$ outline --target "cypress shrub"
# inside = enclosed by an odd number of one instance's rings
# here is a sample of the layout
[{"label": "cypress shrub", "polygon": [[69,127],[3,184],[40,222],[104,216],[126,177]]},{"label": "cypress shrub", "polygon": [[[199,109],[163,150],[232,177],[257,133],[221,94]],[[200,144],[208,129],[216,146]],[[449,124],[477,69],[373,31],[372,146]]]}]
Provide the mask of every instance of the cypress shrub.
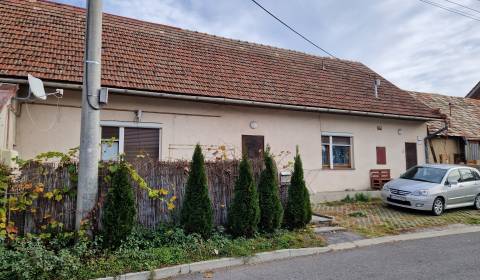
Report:
[{"label": "cypress shrub", "polygon": [[253,176],[252,166],[246,156],[244,155],[239,167],[239,176],[235,182],[234,197],[228,212],[228,229],[231,234],[236,237],[251,237],[256,233],[259,220],[259,207],[258,196]]},{"label": "cypress shrub", "polygon": [[129,181],[129,172],[125,161],[121,160],[115,168],[111,168],[111,186],[107,194],[102,218],[104,246],[108,248],[115,248],[119,246],[124,239],[131,233],[134,226],[136,211],[133,189]]},{"label": "cypress shrub", "polygon": [[273,232],[280,227],[283,216],[283,210],[279,195],[279,186],[277,168],[268,146],[264,154],[264,159],[265,169],[261,172],[260,181],[258,187],[258,191],[260,211],[260,218],[259,227],[261,231],[268,232]]},{"label": "cypress shrub", "polygon": [[193,156],[191,164],[185,192],[185,196],[180,215],[180,220],[182,228],[189,234],[194,233],[200,234],[204,238],[209,237],[213,229],[213,211],[208,192],[208,186],[206,173],[204,159],[200,145],[197,143]]},{"label": "cypress shrub", "polygon": [[295,157],[294,170],[291,178],[291,182],[288,191],[288,198],[287,205],[285,210],[284,219],[284,226],[289,229],[295,229],[304,228],[311,220],[312,211],[311,208],[309,194],[305,183],[301,158],[297,148],[297,152]]}]

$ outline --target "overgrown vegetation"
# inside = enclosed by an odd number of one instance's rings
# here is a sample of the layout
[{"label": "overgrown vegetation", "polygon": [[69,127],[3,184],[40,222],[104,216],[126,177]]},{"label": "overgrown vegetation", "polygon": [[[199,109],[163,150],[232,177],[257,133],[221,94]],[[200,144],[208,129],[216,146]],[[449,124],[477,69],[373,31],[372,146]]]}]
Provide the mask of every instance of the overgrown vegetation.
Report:
[{"label": "overgrown vegetation", "polygon": [[258,196],[256,187],[253,176],[251,165],[245,154],[239,166],[239,176],[236,181],[234,191],[234,197],[228,212],[228,228],[230,233],[235,236],[252,237],[257,231],[260,218],[260,213]]},{"label": "overgrown vegetation", "polygon": [[297,148],[297,152],[294,161],[294,170],[291,179],[291,183],[288,190],[288,198],[287,205],[285,210],[284,219],[284,226],[289,229],[294,229],[303,228],[310,222],[312,213],[309,194],[308,190],[305,183],[301,158]]},{"label": "overgrown vegetation", "polygon": [[343,200],[342,198],[341,202],[348,203],[365,202],[363,203],[369,202],[373,199],[367,194],[363,193],[356,193],[352,198],[348,193],[347,195]]},{"label": "overgrown vegetation", "polygon": [[7,206],[8,206],[6,194],[8,187],[10,183],[10,170],[9,168],[5,166],[0,164],[0,242],[1,242],[6,238],[8,234],[7,230],[9,229],[8,225],[7,216]]},{"label": "overgrown vegetation", "polygon": [[184,230],[188,233],[197,233],[204,237],[208,237],[212,233],[213,227],[213,211],[210,199],[208,195],[208,190],[207,177],[205,169],[204,157],[200,145],[197,144],[194,151],[185,192],[185,199],[181,211],[181,224]]},{"label": "overgrown vegetation", "polygon": [[[240,238],[234,239],[228,236],[215,233],[207,240],[197,234],[187,235],[182,229],[163,226],[154,231],[142,229],[135,229],[116,251],[105,251],[101,249],[102,240],[91,241],[82,239],[74,245],[61,248],[49,245],[37,238],[19,238],[8,245],[0,245],[0,279],[41,279],[90,279],[108,276],[113,276],[136,271],[147,271],[171,265],[205,260],[222,257],[239,256],[249,256],[258,252],[280,249],[324,246],[324,241],[309,230],[305,230],[292,232],[282,231],[267,235],[259,235],[251,239]],[[51,243],[57,243],[62,241],[52,240]]]},{"label": "overgrown vegetation", "polygon": [[111,181],[111,187],[109,188],[104,207],[102,220],[103,230],[103,236],[104,246],[110,248],[117,248],[126,238],[131,232],[134,226],[136,210],[133,190],[129,181],[129,177],[128,169],[123,158],[116,168],[112,168]]},{"label": "overgrown vegetation", "polygon": [[[180,211],[180,227],[160,225],[154,230],[137,228],[135,220],[135,201],[131,181],[149,193],[147,197],[167,202],[167,209],[174,209],[175,195],[166,200],[167,190],[150,188],[145,181],[135,170],[132,165],[123,160],[116,162],[101,162],[100,167],[111,171],[104,179],[111,184],[104,203],[99,200],[93,212],[102,209],[102,232],[88,237],[83,229],[79,233],[67,232],[61,223],[51,219],[39,229],[38,233],[16,236],[16,227],[6,219],[8,211],[22,211],[34,214],[37,209],[32,206],[37,198],[50,200],[55,203],[61,202],[64,197],[76,195],[73,187],[78,179],[75,155],[78,150],[73,149],[67,154],[56,152],[45,153],[30,161],[18,161],[23,167],[31,162],[33,168],[43,168],[41,163],[55,158],[60,161],[59,168],[66,168],[72,180],[69,188],[61,189],[27,182],[16,184],[14,193],[8,188],[9,178],[7,170],[0,169],[0,232],[10,239],[0,241],[0,279],[89,279],[107,276],[112,276],[135,271],[151,270],[171,265],[206,260],[219,257],[248,256],[258,252],[280,249],[323,246],[325,242],[310,230],[304,228],[311,218],[309,195],[303,177],[302,163],[297,150],[292,181],[292,185],[289,189],[290,216],[286,226],[294,231],[278,230],[282,220],[282,207],[279,196],[278,176],[275,162],[268,149],[265,154],[265,169],[262,173],[259,186],[260,198],[256,186],[250,161],[244,156],[239,166],[239,175],[236,180],[233,200],[228,211],[228,234],[213,230],[213,211],[209,195],[204,159],[201,149],[197,144],[191,163],[182,207]],[[81,223],[90,227],[93,214]],[[259,224],[263,234],[258,233]],[[7,190],[10,197],[4,196]]]},{"label": "overgrown vegetation", "polygon": [[264,155],[264,160],[265,168],[261,174],[258,189],[260,212],[259,230],[266,232],[273,232],[280,228],[283,217],[283,209],[279,195],[279,187],[277,167],[270,153],[268,145]]}]

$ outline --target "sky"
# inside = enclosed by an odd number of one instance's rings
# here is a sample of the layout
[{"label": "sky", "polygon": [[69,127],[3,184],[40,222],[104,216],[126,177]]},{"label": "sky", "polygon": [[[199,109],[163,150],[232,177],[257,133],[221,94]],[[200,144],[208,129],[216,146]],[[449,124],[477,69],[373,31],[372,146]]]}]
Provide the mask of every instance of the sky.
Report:
[{"label": "sky", "polygon": [[[465,96],[480,79],[480,0],[451,0],[479,11],[469,10],[443,0],[429,0],[445,6],[462,10],[479,19],[478,21],[449,12],[416,0],[256,0],[261,4],[310,39],[339,58],[362,62],[384,77],[403,89],[459,96]],[[327,55],[306,42],[274,20],[249,0],[104,0],[103,5],[105,12],[152,22],[170,25],[220,36],[286,48],[322,56]],[[87,0],[56,0],[54,1],[84,7]]]}]

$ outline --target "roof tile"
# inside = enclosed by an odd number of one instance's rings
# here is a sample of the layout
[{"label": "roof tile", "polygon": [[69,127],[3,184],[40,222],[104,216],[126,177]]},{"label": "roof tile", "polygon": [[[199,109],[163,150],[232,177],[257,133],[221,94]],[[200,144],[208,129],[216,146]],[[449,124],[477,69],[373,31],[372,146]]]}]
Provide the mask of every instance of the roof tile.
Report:
[{"label": "roof tile", "polygon": [[[400,89],[361,63],[315,56],[299,52],[219,37],[163,25],[150,23],[104,13],[103,22],[102,83],[105,86],[128,88],[150,91],[160,91],[181,94],[231,98],[275,103],[426,117],[439,117],[431,109],[416,101],[407,92]],[[46,1],[2,0],[0,4],[0,33],[0,74],[17,77],[25,77],[27,73],[36,74],[39,78],[78,83],[82,82],[85,9]],[[374,97],[373,83],[376,76],[382,79],[378,99]]]}]

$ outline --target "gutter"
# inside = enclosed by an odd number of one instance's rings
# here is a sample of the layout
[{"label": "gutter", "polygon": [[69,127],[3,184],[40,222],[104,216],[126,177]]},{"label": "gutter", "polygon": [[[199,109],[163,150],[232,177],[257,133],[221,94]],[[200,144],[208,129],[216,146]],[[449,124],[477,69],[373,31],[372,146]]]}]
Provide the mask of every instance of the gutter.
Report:
[{"label": "gutter", "polygon": [[[252,101],[228,98],[214,97],[198,96],[160,92],[114,88],[108,88],[109,92],[113,93],[124,94],[135,96],[154,97],[181,100],[205,102],[219,104],[232,105],[253,106],[258,107],[280,109],[313,112],[327,113],[342,114],[359,116],[380,117],[409,120],[426,121],[438,120],[439,118],[424,117],[393,114],[383,113],[367,112],[351,110],[324,108],[296,105],[281,104],[275,103]],[[83,89],[81,84],[53,82],[45,81],[44,85],[48,87],[70,89]],[[15,78],[0,78],[0,82],[23,84],[28,84],[27,80]]]}]

